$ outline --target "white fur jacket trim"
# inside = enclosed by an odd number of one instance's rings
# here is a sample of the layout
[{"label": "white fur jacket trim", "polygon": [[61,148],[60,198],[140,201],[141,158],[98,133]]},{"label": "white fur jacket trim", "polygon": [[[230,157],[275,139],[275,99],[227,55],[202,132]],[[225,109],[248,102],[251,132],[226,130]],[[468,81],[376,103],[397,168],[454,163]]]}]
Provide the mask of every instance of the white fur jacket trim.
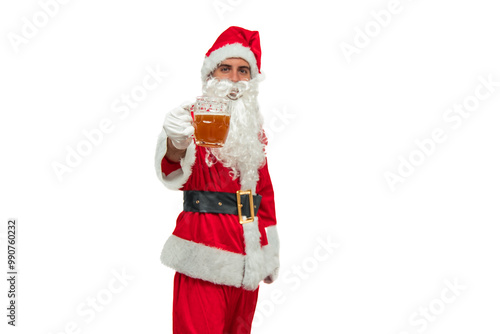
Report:
[{"label": "white fur jacket trim", "polygon": [[272,283],[277,277],[279,269],[279,243],[277,230],[275,225],[266,228],[268,240],[268,245],[260,247],[260,234],[258,228],[258,218],[254,222],[243,225],[246,245],[245,249],[246,255],[231,252],[180,238],[174,235],[169,237],[164,246],[161,255],[162,263],[181,273],[217,284],[239,287],[252,291],[256,289],[262,279],[266,283]]}]

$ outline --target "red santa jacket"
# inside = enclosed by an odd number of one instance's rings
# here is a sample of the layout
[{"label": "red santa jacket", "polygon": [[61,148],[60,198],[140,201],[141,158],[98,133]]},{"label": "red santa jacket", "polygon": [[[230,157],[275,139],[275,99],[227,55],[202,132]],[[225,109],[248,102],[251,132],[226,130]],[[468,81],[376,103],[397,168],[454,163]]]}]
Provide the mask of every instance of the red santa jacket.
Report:
[{"label": "red santa jacket", "polygon": [[[266,163],[259,171],[259,180],[256,185],[256,193],[263,196],[255,219],[253,223],[240,224],[237,215],[193,212],[180,212],[173,233],[167,240],[160,255],[162,263],[186,275],[215,283],[255,290],[261,280],[270,283],[276,279],[279,268],[279,240],[277,232],[273,188]],[[172,163],[165,158],[166,148],[166,136],[163,130],[158,139],[156,155],[156,165],[157,175],[164,185],[170,189],[227,192],[236,193],[240,188],[239,179],[233,179],[228,168],[217,162],[209,167],[206,162],[207,149],[191,143],[181,163]]]}]

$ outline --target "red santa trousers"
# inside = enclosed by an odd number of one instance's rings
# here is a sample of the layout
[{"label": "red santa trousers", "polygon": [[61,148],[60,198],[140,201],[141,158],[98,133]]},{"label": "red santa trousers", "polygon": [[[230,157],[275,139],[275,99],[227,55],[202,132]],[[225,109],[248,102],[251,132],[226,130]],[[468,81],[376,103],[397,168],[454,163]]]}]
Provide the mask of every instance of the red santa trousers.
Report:
[{"label": "red santa trousers", "polygon": [[216,284],[206,281],[189,277],[183,274],[176,272],[174,279],[173,312],[173,334],[246,334],[251,332],[251,326],[257,302],[258,294],[258,288],[253,291],[249,291],[242,288]]}]

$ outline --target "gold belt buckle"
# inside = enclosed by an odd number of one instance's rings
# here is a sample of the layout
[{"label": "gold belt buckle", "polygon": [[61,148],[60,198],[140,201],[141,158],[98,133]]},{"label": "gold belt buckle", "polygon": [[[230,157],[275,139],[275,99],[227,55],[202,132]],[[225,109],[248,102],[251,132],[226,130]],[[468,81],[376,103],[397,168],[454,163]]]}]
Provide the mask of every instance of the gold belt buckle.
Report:
[{"label": "gold belt buckle", "polygon": [[[237,203],[238,215],[240,224],[243,224],[253,222],[255,217],[254,216],[254,208],[252,191],[251,190],[247,190],[243,191],[244,190],[239,190],[236,192],[237,198]],[[249,195],[249,201],[251,218],[247,218],[246,216],[242,216],[241,208],[243,207],[243,204],[241,204],[241,195]]]}]

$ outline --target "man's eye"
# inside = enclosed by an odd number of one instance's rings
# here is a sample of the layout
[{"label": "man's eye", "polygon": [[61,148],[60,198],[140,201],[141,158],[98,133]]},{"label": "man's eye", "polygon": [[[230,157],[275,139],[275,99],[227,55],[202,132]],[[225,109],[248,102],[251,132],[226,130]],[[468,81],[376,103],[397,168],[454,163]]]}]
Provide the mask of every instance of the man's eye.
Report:
[{"label": "man's eye", "polygon": [[229,71],[229,68],[227,67],[221,67],[221,69],[219,69],[223,72],[225,72]]}]

